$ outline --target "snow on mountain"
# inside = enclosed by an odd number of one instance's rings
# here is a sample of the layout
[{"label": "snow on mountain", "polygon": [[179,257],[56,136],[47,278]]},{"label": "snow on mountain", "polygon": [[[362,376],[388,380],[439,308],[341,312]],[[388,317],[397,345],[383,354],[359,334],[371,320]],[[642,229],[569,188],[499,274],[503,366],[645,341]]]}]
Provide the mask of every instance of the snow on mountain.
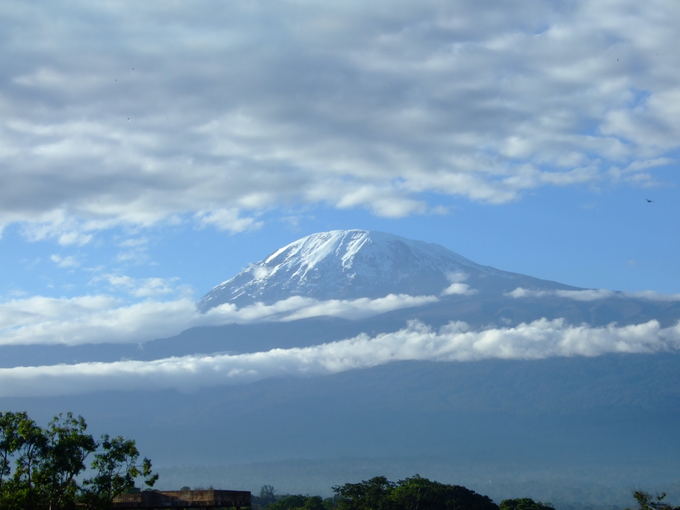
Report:
[{"label": "snow on mountain", "polygon": [[224,303],[245,306],[256,302],[271,303],[296,295],[320,299],[354,299],[362,297],[380,297],[390,294],[431,295],[510,291],[518,287],[544,288],[570,288],[563,285],[503,271],[477,264],[439,245],[410,240],[386,233],[361,230],[335,230],[310,235],[286,245],[259,262],[252,264],[230,279],[220,284],[203,297],[198,306],[204,311]]}]

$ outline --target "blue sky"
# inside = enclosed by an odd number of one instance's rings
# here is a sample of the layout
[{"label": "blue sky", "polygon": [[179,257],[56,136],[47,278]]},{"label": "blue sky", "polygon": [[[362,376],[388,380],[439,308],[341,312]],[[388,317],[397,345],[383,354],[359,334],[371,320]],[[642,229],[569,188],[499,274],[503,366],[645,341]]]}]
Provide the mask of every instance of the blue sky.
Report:
[{"label": "blue sky", "polygon": [[9,1],[0,6],[2,68],[0,72],[0,325],[11,330],[43,296],[56,309],[73,299],[100,297],[97,308],[198,298],[213,286],[282,245],[313,232],[349,228],[374,229],[441,244],[480,263],[584,287],[680,293],[678,162],[680,151],[680,57],[677,52],[680,4],[667,1],[538,2],[529,0],[510,3],[410,1],[343,2],[341,6],[309,1],[219,1],[123,3],[54,0],[48,4]]}]

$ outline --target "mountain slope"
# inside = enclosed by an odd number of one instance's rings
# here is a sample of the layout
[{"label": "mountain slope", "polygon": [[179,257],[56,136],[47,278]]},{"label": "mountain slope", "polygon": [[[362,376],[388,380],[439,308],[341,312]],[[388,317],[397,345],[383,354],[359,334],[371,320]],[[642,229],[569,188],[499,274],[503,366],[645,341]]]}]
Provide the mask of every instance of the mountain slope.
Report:
[{"label": "mountain slope", "polygon": [[621,325],[641,324],[654,319],[666,328],[680,320],[680,301],[672,299],[653,299],[648,296],[582,289],[480,265],[438,245],[409,240],[388,234],[358,230],[346,230],[313,234],[285,246],[213,289],[198,305],[204,311],[226,302],[245,307],[258,301],[269,303],[297,295],[320,299],[347,299],[382,297],[390,293],[431,295],[435,297],[420,303],[366,313],[360,317],[324,315],[333,305],[298,320],[282,320],[274,316],[219,325],[191,328],[172,336],[137,344],[108,343],[77,345],[0,345],[0,367],[24,366],[129,359],[147,360],[195,354],[260,352],[276,348],[305,347],[354,337],[362,333],[372,336],[403,329],[409,321],[416,320],[436,329],[452,321],[465,321],[471,328],[510,327],[540,319],[562,319],[568,324],[598,327],[614,323]]},{"label": "mountain slope", "polygon": [[[544,359],[493,359],[460,362],[403,360],[321,376],[310,373],[277,376],[231,385],[193,386],[193,374],[179,392],[144,385],[133,390],[96,391],[70,396],[0,398],[0,409],[26,410],[42,423],[55,413],[71,410],[88,418],[94,431],[113,431],[133,438],[161,470],[164,488],[192,484],[254,489],[271,482],[283,490],[315,493],[333,485],[385,473],[395,479],[418,473],[458,484],[472,473],[479,473],[470,482],[488,484],[488,493],[499,498],[529,496],[579,508],[591,500],[598,509],[616,487],[625,505],[635,484],[657,482],[664,491],[680,468],[680,443],[677,432],[680,421],[680,355],[678,351],[649,354],[608,354],[592,357],[566,355]],[[357,318],[320,313],[303,319],[277,321],[276,317],[193,328],[175,336],[143,343],[66,346],[0,346],[0,367],[130,359],[142,360],[227,353],[253,358],[272,349],[302,348],[364,335],[371,338],[404,328],[408,321],[417,321],[436,329],[452,321],[466,321],[473,330],[510,327],[543,318],[593,326],[639,324],[653,319],[668,326],[680,319],[680,301],[615,292],[580,289],[480,265],[438,246],[374,232],[351,230],[315,234],[289,244],[215,288],[199,305],[205,312],[224,302],[243,307],[259,301],[269,303],[297,295],[323,300],[381,297],[388,293],[424,294],[436,297],[420,305],[388,310]],[[310,462],[333,467],[297,476],[292,469]],[[540,473],[543,487],[561,491],[562,497],[536,492],[535,473]],[[259,462],[276,467],[268,471],[247,471],[232,466],[251,466]],[[592,479],[604,485],[596,497],[589,493]],[[226,476],[223,464],[230,464],[240,478]],[[166,478],[175,468],[182,476]],[[93,364],[89,369],[100,372],[104,368]],[[56,386],[57,376],[44,382]],[[193,371],[196,365],[192,359],[186,365]]]},{"label": "mountain slope", "polygon": [[246,306],[259,301],[268,304],[296,295],[320,299],[354,299],[362,297],[381,297],[388,294],[439,295],[452,284],[457,284],[456,291],[460,293],[472,288],[476,292],[506,292],[524,286],[540,289],[570,289],[571,287],[477,264],[439,245],[406,239],[386,233],[361,230],[338,230],[313,234],[288,244],[257,263],[251,265],[232,278],[220,284],[203,297],[198,306],[204,311],[224,303]]},{"label": "mountain slope", "polygon": [[[315,378],[284,377],[240,386],[213,387],[186,393],[167,391],[114,392],[66,397],[0,399],[0,408],[26,410],[42,423],[58,412],[70,410],[87,417],[93,431],[112,431],[134,438],[162,473],[160,486],[166,488],[210,483],[232,489],[235,480],[225,475],[223,464],[286,461],[277,474],[281,479],[296,461],[315,459],[335,465],[352,458],[355,462],[341,473],[323,473],[285,482],[256,475],[238,478],[245,488],[254,490],[275,480],[277,489],[316,493],[337,484],[386,473],[383,469],[395,470],[394,478],[420,473],[447,476],[438,469],[455,469],[458,476],[478,467],[475,482],[504,483],[507,493],[492,493],[500,497],[539,496],[526,492],[525,482],[539,470],[545,486],[563,490],[563,499],[552,503],[584,501],[582,470],[595,466],[599,482],[621,488],[625,502],[631,488],[657,481],[665,489],[680,467],[678,428],[680,421],[680,354],[656,354],[534,360],[489,360],[472,363],[405,362]],[[199,465],[201,475],[171,483],[165,475],[168,466]],[[372,472],[361,472],[361,465],[374,465],[380,461],[384,465]],[[444,478],[460,484],[462,479]]]}]

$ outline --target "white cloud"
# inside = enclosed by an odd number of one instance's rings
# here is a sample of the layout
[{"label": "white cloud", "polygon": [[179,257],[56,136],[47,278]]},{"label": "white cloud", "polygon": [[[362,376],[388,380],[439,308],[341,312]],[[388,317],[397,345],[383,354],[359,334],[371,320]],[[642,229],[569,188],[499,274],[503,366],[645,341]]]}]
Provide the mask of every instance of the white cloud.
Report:
[{"label": "white cloud", "polygon": [[654,301],[680,301],[680,294],[667,294],[661,293],[654,291],[641,291],[637,292],[629,292],[625,293],[626,296]]},{"label": "white cloud", "polygon": [[[94,236],[88,231],[95,230],[100,227],[93,225],[87,225],[73,218],[69,217],[63,209],[51,211],[46,211],[46,213],[34,218],[33,222],[25,224],[22,229],[23,235],[29,240],[34,242],[49,239],[53,239],[57,241],[59,245],[66,246],[72,245],[81,246],[88,244]],[[100,226],[108,226],[108,222]]]},{"label": "white cloud", "polygon": [[656,169],[673,162],[668,155],[680,147],[680,70],[674,55],[680,9],[666,0],[576,1],[565,6],[533,0],[497,4],[492,11],[481,2],[400,1],[348,2],[330,4],[284,1],[273,6],[238,0],[214,6],[212,2],[149,4],[132,12],[115,3],[55,0],[46,4],[16,3],[4,9],[3,77],[0,93],[3,124],[0,128],[0,225],[25,221],[24,234],[32,240],[51,239],[66,246],[90,243],[96,231],[119,223],[149,225],[178,216],[231,232],[257,228],[259,211],[293,203],[321,204],[339,208],[366,208],[381,216],[396,217],[433,211],[432,193],[454,195],[490,204],[520,199],[527,191],[546,186],[580,186],[611,181],[645,185],[653,184]]},{"label": "white cloud", "polygon": [[81,232],[75,231],[70,231],[59,234],[57,240],[60,245],[78,245],[82,246],[88,243],[92,240],[92,235]]},{"label": "white cloud", "polygon": [[52,254],[49,259],[59,267],[64,268],[71,268],[78,267],[80,264],[78,260],[73,256],[62,256],[58,254]]},{"label": "white cloud", "polygon": [[227,231],[231,233],[236,233],[259,228],[262,224],[252,218],[244,217],[240,217],[238,209],[218,209],[211,211],[203,211],[199,212],[195,215],[201,225],[206,226],[210,225],[220,230]]},{"label": "white cloud", "polygon": [[[146,301],[133,304],[124,304],[109,296],[100,295],[61,299],[38,297],[18,299],[0,304],[0,345],[35,344],[64,344],[69,345],[103,343],[140,343],[177,334],[192,327],[263,321],[287,321],[318,316],[330,316],[355,319],[404,308],[418,306],[436,301],[435,296],[390,295],[375,299],[336,300],[322,301],[296,296],[268,305],[260,303],[241,308],[227,303],[200,314],[192,299],[186,298],[164,301]],[[146,279],[141,282],[126,276],[109,275],[106,280],[112,285],[122,287],[140,298],[165,293],[165,281],[158,279]]]},{"label": "white cloud", "polygon": [[455,272],[452,272],[447,274],[447,280],[451,283],[461,283],[465,281],[469,278],[469,275],[463,271],[459,271]]},{"label": "white cloud", "polygon": [[196,317],[193,301],[187,299],[164,302],[143,302],[125,306],[108,296],[84,296],[86,297],[55,299],[38,297],[7,302],[0,305],[0,345],[25,344],[62,344],[73,345],[85,343],[122,342],[142,342],[176,334],[191,326]]},{"label": "white cloud", "polygon": [[148,251],[149,247],[149,240],[144,237],[134,237],[132,238],[125,239],[118,243],[119,248],[121,249],[116,256],[116,261],[128,264],[142,264],[149,263],[151,259]]},{"label": "white cloud", "polygon": [[68,320],[114,306],[117,300],[109,296],[94,295],[92,296],[83,296],[72,298],[51,298],[38,296],[12,300],[0,304],[0,327],[4,330],[15,330],[42,322],[60,318]]},{"label": "white cloud", "polygon": [[495,328],[473,331],[464,323],[451,323],[436,331],[418,322],[413,322],[400,331],[370,337],[362,335],[349,339],[305,348],[275,349],[265,352],[234,355],[187,356],[148,361],[124,361],[109,363],[88,363],[35,367],[0,368],[0,396],[62,395],[105,390],[161,389],[172,388],[184,390],[210,385],[237,384],[271,377],[289,375],[297,376],[329,374],[405,360],[454,361],[468,361],[492,358],[513,359],[538,359],[556,356],[595,356],[607,353],[647,353],[680,349],[680,323],[663,329],[657,321],[627,326],[610,325],[605,327],[569,326],[562,319],[552,320],[541,319],[511,328]]},{"label": "white cloud", "polygon": [[309,305],[288,315],[285,319],[286,321],[295,320],[317,316],[331,316],[352,319],[357,319],[371,316],[393,310],[421,306],[425,304],[436,302],[438,298],[434,296],[415,296],[390,294],[381,298],[360,298],[352,300],[328,300]]},{"label": "white cloud", "polygon": [[659,184],[649,169],[666,166],[673,164],[675,162],[670,158],[660,157],[651,159],[635,161],[624,168],[613,167],[609,171],[610,177],[616,182],[623,182],[634,183],[646,187],[654,186]]},{"label": "white cloud", "polygon": [[529,289],[518,287],[505,295],[515,298],[530,298],[551,296],[572,299],[578,301],[592,301],[610,298],[636,298],[654,301],[680,301],[680,294],[664,294],[652,291],[630,292],[613,291],[604,289],[559,290],[545,290]]},{"label": "white cloud", "polygon": [[129,238],[124,240],[119,243],[119,246],[125,248],[145,248],[148,244],[148,239],[141,237],[134,238]]},{"label": "white cloud", "polygon": [[518,287],[512,291],[505,293],[509,296],[515,298],[538,297],[542,297],[546,295],[545,291],[534,290],[528,289],[522,287]]},{"label": "white cloud", "polygon": [[244,323],[256,321],[290,321],[313,317],[330,316],[351,319],[357,319],[367,317],[394,310],[419,306],[438,301],[437,296],[416,296],[390,294],[380,298],[362,298],[347,300],[339,300],[335,299],[320,301],[315,299],[299,296],[293,296],[269,305],[258,303],[241,308],[228,303],[213,308],[200,316],[199,321],[203,324],[215,325],[229,323]]},{"label": "white cloud", "polygon": [[477,293],[477,290],[472,288],[467,284],[454,282],[445,289],[442,293],[444,295],[472,295]]},{"label": "white cloud", "polygon": [[104,281],[113,289],[122,290],[133,296],[140,298],[145,298],[171,294],[175,294],[179,290],[176,285],[178,278],[164,278],[154,277],[137,279],[126,275],[114,274],[107,274],[94,278],[90,283],[95,284]]},{"label": "white cloud", "polygon": [[141,284],[132,290],[132,295],[138,297],[148,297],[171,294],[175,291],[174,283],[176,279],[169,281],[166,279],[155,277],[150,278],[146,278],[142,280]]},{"label": "white cloud", "polygon": [[514,298],[524,298],[545,297],[549,296],[566,298],[578,301],[592,301],[616,296],[617,293],[609,290],[599,289],[567,290],[546,290],[528,289],[519,287],[505,294]]}]

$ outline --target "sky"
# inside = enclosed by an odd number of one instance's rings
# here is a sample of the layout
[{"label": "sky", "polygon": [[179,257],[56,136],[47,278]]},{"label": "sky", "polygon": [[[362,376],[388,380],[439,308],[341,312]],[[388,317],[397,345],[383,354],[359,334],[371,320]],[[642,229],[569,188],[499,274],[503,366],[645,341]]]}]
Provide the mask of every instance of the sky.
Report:
[{"label": "sky", "polygon": [[[196,322],[186,306],[249,264],[300,237],[323,230],[357,228],[378,230],[442,245],[479,263],[586,288],[680,294],[680,213],[678,161],[680,157],[680,3],[669,0],[631,1],[388,1],[330,3],[311,1],[78,1],[29,2],[9,0],[0,7],[0,343],[12,343],[30,333],[46,343],[69,343],[78,332],[98,342],[102,324],[114,325],[126,342],[140,337],[148,318],[179,311],[167,333]],[[69,326],[50,333],[54,320],[70,318]]]}]

